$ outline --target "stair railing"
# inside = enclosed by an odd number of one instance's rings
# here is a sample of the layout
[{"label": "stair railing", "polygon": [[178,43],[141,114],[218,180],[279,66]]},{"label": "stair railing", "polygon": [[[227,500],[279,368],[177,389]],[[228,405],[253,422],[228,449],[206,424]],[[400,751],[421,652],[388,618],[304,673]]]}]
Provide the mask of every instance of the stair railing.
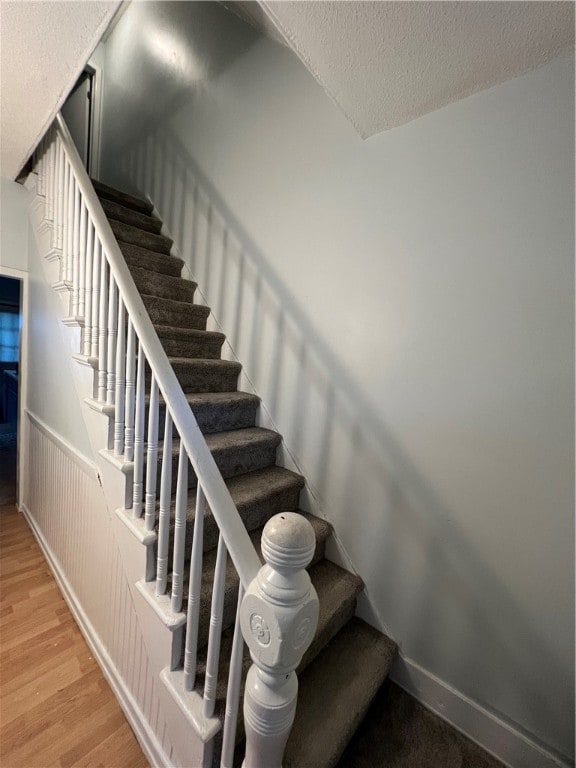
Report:
[{"label": "stair railing", "polygon": [[[284,749],[294,718],[297,690],[296,667],[313,638],[318,619],[318,601],[305,568],[312,558],[315,541],[311,525],[300,516],[289,512],[274,516],[265,527],[261,545],[266,564],[262,564],[160,341],[62,116],[58,115],[34,155],[38,194],[44,197],[44,226],[52,234],[48,258],[60,263],[60,279],[56,287],[70,293],[69,323],[82,327],[80,354],[95,368],[94,400],[113,418],[114,428],[109,452],[132,479],[124,508],[150,532],[157,530],[157,557],[145,580],[154,582],[157,597],[169,595],[171,609],[176,615],[183,610],[186,530],[189,489],[196,485],[193,541],[190,558],[182,687],[186,693],[198,688],[198,634],[205,529],[213,519],[218,539],[201,710],[202,718],[213,725],[199,729],[201,737],[211,745],[221,723],[215,716],[227,560],[229,556],[240,579],[229,671],[220,768],[233,768],[242,680],[243,636],[249,647],[253,664],[247,676],[244,703],[246,742],[245,768],[280,768]],[[172,548],[169,541],[172,514],[175,522]],[[173,511],[171,501],[174,488],[177,492]],[[171,660],[170,671],[176,667],[177,660]]]}]

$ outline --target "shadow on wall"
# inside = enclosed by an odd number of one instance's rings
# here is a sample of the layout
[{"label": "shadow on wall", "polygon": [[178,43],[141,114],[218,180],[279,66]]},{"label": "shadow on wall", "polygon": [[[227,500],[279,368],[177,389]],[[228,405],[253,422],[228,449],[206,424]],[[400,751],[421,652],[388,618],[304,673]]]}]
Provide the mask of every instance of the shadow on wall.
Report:
[{"label": "shadow on wall", "polygon": [[[130,144],[121,155],[120,177],[109,181],[151,196],[193,276],[275,423],[281,425],[286,445],[308,481],[308,504],[302,504],[332,521],[354,566],[367,581],[367,596],[376,613],[365,604],[364,615],[385,629],[386,622],[406,655],[465,693],[469,692],[490,710],[493,702],[517,700],[529,724],[547,721],[548,732],[560,713],[572,710],[571,676],[563,661],[555,657],[545,637],[539,636],[506,586],[494,574],[459,531],[452,516],[402,450],[350,372],[318,334],[311,319],[292,296],[216,190],[177,138],[161,129]],[[558,723],[558,743],[565,739],[565,723]],[[551,680],[565,684],[551,695]]]}]

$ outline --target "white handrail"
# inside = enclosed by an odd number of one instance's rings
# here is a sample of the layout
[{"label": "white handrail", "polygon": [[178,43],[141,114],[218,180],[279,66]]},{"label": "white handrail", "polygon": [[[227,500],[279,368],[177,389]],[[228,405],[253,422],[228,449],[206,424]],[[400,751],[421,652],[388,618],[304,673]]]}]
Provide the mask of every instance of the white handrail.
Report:
[{"label": "white handrail", "polygon": [[107,218],[80,158],[62,116],[58,114],[55,121],[56,127],[80,191],[107,260],[122,301],[151,368],[155,379],[176,427],[223,538],[228,552],[238,573],[242,585],[246,590],[257,574],[261,566],[261,562],[190,407],[160,341],[128,268]]},{"label": "white handrail", "polygon": [[[56,136],[45,137],[37,154],[38,192],[55,198],[46,201],[45,217],[52,228],[50,259],[60,259],[59,290],[69,290],[69,323],[84,326],[80,348],[95,367],[94,394],[104,412],[113,417],[114,430],[109,432],[108,445],[112,460],[123,462],[128,476],[124,506],[147,532],[158,528],[155,567],[148,549],[144,586],[155,579],[158,604],[169,602],[174,613],[181,613],[188,525],[187,519],[190,461],[197,478],[195,517],[190,559],[184,659],[181,679],[164,670],[162,677],[179,701],[183,694],[202,722],[214,728],[222,633],[230,620],[227,560],[228,553],[240,580],[229,671],[220,768],[233,765],[243,663],[243,637],[249,647],[254,665],[247,676],[244,700],[244,720],[246,740],[245,768],[281,768],[282,756],[294,716],[297,691],[295,671],[317,628],[318,600],[305,569],[316,547],[313,527],[299,514],[288,512],[275,515],[266,525],[262,536],[263,567],[161,343],[99,199],[86,172],[60,113],[52,129]],[[209,574],[203,571],[205,504],[209,504],[219,533],[213,579],[203,694],[190,693],[197,685],[199,631],[205,585],[210,586]],[[180,442],[176,469],[172,429]],[[175,644],[168,669],[172,671],[179,645]],[[164,412],[162,435],[158,432],[161,408]],[[174,525],[171,529],[173,494],[175,490]],[[182,615],[167,619],[180,625]],[[166,595],[170,576],[172,580],[171,596]],[[205,753],[206,760],[214,747],[212,742]],[[173,551],[170,563],[170,541],[173,536]]]}]

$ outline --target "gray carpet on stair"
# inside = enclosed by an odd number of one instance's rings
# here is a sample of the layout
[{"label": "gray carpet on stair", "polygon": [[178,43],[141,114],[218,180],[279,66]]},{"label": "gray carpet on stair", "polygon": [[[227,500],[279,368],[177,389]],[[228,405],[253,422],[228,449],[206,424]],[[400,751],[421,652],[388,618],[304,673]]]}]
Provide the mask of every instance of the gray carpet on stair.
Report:
[{"label": "gray carpet on stair", "polygon": [[503,764],[431,712],[393,683],[387,680],[376,696],[364,720],[342,756],[337,768],[503,768]]},{"label": "gray carpet on stair", "polygon": [[288,741],[282,768],[334,768],[353,733],[361,722],[370,704],[386,677],[396,652],[396,645],[383,635],[355,617],[336,635],[317,658],[299,677],[299,696],[294,725]]},{"label": "gray carpet on stair", "polygon": [[[158,273],[180,277],[183,265],[182,260],[170,254],[156,252],[135,244],[118,241],[120,249],[129,267],[135,266],[158,272]],[[149,292],[154,295],[153,291]]]}]

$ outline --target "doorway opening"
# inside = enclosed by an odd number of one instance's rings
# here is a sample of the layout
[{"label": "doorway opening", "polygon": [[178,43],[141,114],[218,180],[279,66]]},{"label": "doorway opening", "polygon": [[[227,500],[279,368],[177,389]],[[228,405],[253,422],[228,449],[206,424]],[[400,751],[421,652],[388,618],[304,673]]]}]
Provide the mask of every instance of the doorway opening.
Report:
[{"label": "doorway opening", "polygon": [[63,116],[82,161],[89,175],[94,172],[94,98],[96,70],[92,67],[87,65],[77,81],[61,110]]},{"label": "doorway opening", "polygon": [[0,506],[16,503],[17,491],[17,446],[19,407],[20,350],[20,343],[22,323],[22,283],[20,279],[0,275]]}]

